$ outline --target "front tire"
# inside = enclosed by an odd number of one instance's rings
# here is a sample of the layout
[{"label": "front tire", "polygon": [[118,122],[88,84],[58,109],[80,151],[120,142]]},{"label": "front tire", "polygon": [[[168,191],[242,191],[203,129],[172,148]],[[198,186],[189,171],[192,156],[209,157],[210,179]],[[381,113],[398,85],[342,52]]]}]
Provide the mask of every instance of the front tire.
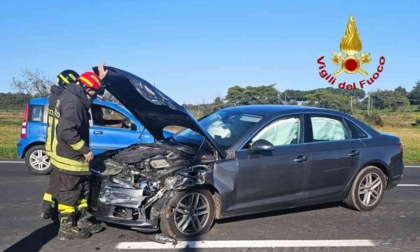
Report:
[{"label": "front tire", "polygon": [[31,147],[27,152],[25,156],[25,161],[26,165],[31,172],[38,175],[42,175],[49,174],[52,170],[52,166],[50,162],[49,158],[46,153],[45,148],[43,145],[37,145],[32,147]]},{"label": "front tire", "polygon": [[383,198],[387,183],[386,177],[382,171],[378,167],[372,166],[367,166],[360,171],[353,182],[351,190],[345,202],[350,208],[361,211],[370,211],[377,207]]},{"label": "front tire", "polygon": [[214,221],[214,203],[212,195],[208,190],[202,189],[193,189],[189,190],[176,192],[175,196],[171,198],[163,209],[162,209],[160,221],[160,230],[166,235],[173,238],[189,238],[203,235],[209,231]]}]

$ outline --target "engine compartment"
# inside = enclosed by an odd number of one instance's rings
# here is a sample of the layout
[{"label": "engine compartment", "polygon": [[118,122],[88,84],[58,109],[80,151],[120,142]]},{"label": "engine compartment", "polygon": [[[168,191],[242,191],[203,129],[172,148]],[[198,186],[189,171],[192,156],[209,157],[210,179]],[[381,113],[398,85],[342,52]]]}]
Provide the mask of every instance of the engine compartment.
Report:
[{"label": "engine compartment", "polygon": [[[173,195],[172,192],[207,183],[212,183],[212,172],[215,155],[210,149],[205,149],[200,146],[189,145],[166,141],[149,144],[140,144],[131,146],[127,148],[107,153],[95,159],[91,166],[92,175],[101,178],[100,188],[97,188],[98,194],[93,196],[98,204],[109,205],[114,209],[112,213],[107,213],[108,217],[120,217],[118,212],[127,212],[127,211],[144,213],[146,220],[156,216],[158,210],[165,204],[158,204],[159,208],[153,205],[165,196],[167,199]],[[158,208],[153,210],[154,214],[151,214],[151,208]],[[134,221],[133,216],[127,218]]]}]

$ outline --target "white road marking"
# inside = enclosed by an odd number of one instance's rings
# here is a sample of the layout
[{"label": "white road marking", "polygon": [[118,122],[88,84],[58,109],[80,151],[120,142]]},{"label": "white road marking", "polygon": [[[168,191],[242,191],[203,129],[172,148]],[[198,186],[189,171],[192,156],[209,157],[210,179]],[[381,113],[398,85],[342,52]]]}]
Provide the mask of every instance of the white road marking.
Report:
[{"label": "white road marking", "polygon": [[403,166],[406,168],[420,168],[420,166]]},{"label": "white road marking", "polygon": [[420,184],[399,184],[396,186],[403,187],[420,187]]},{"label": "white road marking", "polygon": [[25,163],[25,161],[0,161],[0,163]]},{"label": "white road marking", "polygon": [[216,241],[182,241],[175,245],[169,243],[163,244],[152,242],[121,242],[117,244],[116,249],[136,249],[140,250],[145,249],[174,249],[197,248],[274,248],[297,247],[369,247],[376,246],[373,240],[228,240],[224,241],[218,240]]}]

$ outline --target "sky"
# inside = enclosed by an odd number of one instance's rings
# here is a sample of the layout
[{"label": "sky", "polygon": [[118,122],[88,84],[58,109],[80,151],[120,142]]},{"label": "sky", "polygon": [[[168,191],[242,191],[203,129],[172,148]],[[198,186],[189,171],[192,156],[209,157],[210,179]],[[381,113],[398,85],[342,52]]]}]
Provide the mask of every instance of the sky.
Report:
[{"label": "sky", "polygon": [[[287,89],[302,90],[329,87],[338,88],[339,82],[351,83],[370,78],[376,71],[381,55],[386,58],[383,70],[373,84],[364,86],[364,91],[369,92],[379,89],[394,89],[400,85],[410,91],[420,78],[418,59],[420,59],[420,1],[415,0],[349,1],[270,1],[266,0],[254,1],[241,0],[219,1],[214,0],[186,1],[136,1],[83,1],[79,0],[65,1],[32,1],[6,0],[1,2],[0,29],[0,92],[14,92],[9,85],[14,77],[22,80],[21,69],[39,70],[43,74],[55,80],[57,74],[64,69],[73,69],[80,73],[88,71],[103,60],[108,65],[128,71],[150,82],[177,102],[194,104],[211,102],[218,96],[225,97],[229,87],[236,85],[243,87],[275,84],[276,88],[282,92]],[[369,75],[343,73],[336,76],[337,80],[333,86],[320,77],[317,60],[323,55],[327,73],[332,73],[341,68],[330,61],[333,52],[340,52],[339,44],[344,34],[350,15],[354,16],[363,47],[361,53],[369,52],[372,61],[362,67]]]}]

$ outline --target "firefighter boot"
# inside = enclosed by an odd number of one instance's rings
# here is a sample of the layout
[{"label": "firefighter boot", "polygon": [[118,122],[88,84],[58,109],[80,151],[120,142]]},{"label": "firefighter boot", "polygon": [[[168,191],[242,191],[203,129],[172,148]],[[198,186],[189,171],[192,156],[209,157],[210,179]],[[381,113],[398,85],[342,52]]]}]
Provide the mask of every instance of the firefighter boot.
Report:
[{"label": "firefighter boot", "polygon": [[41,217],[44,219],[51,219],[51,221],[58,225],[59,225],[59,219],[57,205],[58,205],[56,201],[54,199],[49,205],[49,206],[44,205],[44,202],[42,208]]},{"label": "firefighter boot", "polygon": [[77,227],[83,230],[86,230],[92,234],[97,233],[103,230],[104,228],[101,224],[96,221],[92,215],[91,218],[88,218],[88,213],[86,208],[82,208],[78,210],[78,216]]},{"label": "firefighter boot", "polygon": [[74,219],[74,213],[60,213],[59,218],[60,216],[60,226],[59,230],[58,237],[60,240],[81,239],[85,239],[89,237],[90,233],[86,230],[81,229],[74,225],[75,224]]}]

